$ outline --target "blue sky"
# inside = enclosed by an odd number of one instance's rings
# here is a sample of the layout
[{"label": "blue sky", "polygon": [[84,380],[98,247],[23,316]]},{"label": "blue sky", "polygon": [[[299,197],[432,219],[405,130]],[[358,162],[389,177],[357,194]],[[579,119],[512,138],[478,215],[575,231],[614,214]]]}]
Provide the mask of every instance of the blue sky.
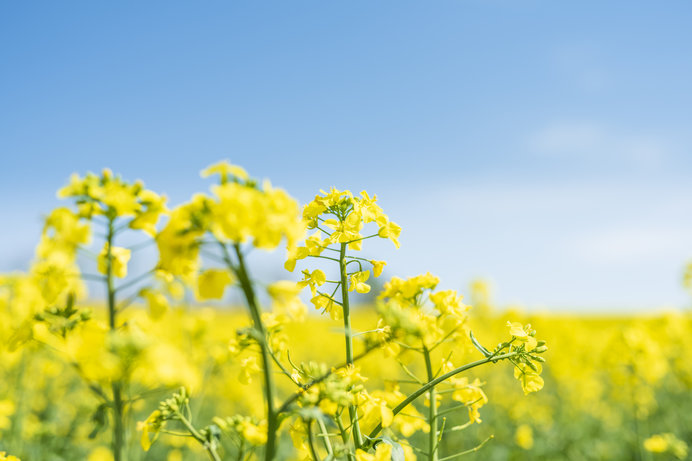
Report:
[{"label": "blue sky", "polygon": [[565,309],[628,309],[690,304],[680,285],[682,266],[692,255],[692,28],[692,3],[619,2],[457,1],[428,2],[396,1],[305,2],[7,2],[0,6],[0,152],[0,270],[26,268],[40,230],[40,216],[58,203],[54,193],[72,173],[109,167],[129,178],[140,178],[178,204],[206,186],[197,171],[225,157],[307,201],[318,189],[333,186],[375,192],[392,218],[403,226],[401,251],[377,245],[370,255],[389,260],[389,274],[406,276],[429,270],[440,275],[445,286],[462,289],[476,275],[492,279],[500,302]]}]

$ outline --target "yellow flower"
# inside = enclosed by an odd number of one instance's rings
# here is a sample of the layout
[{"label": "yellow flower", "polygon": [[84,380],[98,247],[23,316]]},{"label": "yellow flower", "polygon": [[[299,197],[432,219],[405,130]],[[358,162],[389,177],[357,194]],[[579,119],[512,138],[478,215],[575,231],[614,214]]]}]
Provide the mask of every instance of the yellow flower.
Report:
[{"label": "yellow flower", "polygon": [[162,231],[156,237],[159,253],[159,259],[158,268],[171,274],[187,278],[191,276],[198,270],[199,240],[209,228],[210,214],[209,210],[210,204],[209,198],[201,194],[194,195],[191,201],[175,208],[172,212],[167,224]]},{"label": "yellow flower", "polygon": [[328,313],[333,320],[339,320],[343,318],[343,313],[341,308],[332,298],[327,295],[323,294],[318,294],[312,298],[311,301],[317,310],[324,309]]},{"label": "yellow flower", "polygon": [[537,339],[526,331],[531,329],[529,326],[525,327],[518,323],[513,323],[508,321],[507,324],[510,330],[510,335],[511,335],[518,340],[525,343],[525,350],[530,351],[536,349],[537,345]]},{"label": "yellow flower", "polygon": [[373,428],[379,423],[385,428],[390,426],[394,419],[393,411],[389,408],[386,399],[367,394],[365,391],[361,394],[362,402],[358,408],[364,413],[361,419],[361,426],[366,433]]},{"label": "yellow flower", "polygon": [[381,224],[378,234],[381,237],[390,239],[394,243],[396,248],[400,248],[400,244],[398,238],[401,232],[401,227],[395,223],[390,221],[386,221],[385,223]]},{"label": "yellow flower", "polygon": [[[127,265],[131,256],[131,251],[128,249],[114,246],[111,250],[112,272],[115,277],[122,278],[127,277]],[[107,274],[108,264],[108,254],[109,246],[107,241],[98,257],[98,270],[103,274]]]},{"label": "yellow flower", "polygon": [[688,446],[686,442],[678,438],[672,433],[662,433],[660,434],[656,434],[646,439],[643,443],[645,450],[655,453],[664,453],[668,452],[679,459],[686,459],[689,451]]},{"label": "yellow flower", "polygon": [[140,290],[139,295],[147,301],[150,316],[154,319],[158,319],[162,317],[167,311],[169,307],[168,299],[162,294],[153,290],[145,288],[145,289]]},{"label": "yellow flower", "polygon": [[9,428],[11,423],[10,417],[14,414],[15,410],[15,403],[8,399],[0,400],[0,430]]},{"label": "yellow flower", "polygon": [[266,444],[267,438],[267,430],[266,423],[262,423],[259,425],[252,424],[251,422],[246,420],[241,423],[241,432],[244,439],[252,444],[252,445],[259,446]]},{"label": "yellow flower", "polygon": [[131,185],[124,182],[118,178],[107,182],[103,187],[102,195],[98,199],[106,206],[108,210],[112,210],[116,216],[133,216],[141,210],[141,205],[138,201],[136,188]]},{"label": "yellow flower", "polygon": [[295,268],[297,260],[305,259],[309,254],[307,247],[294,247],[293,249],[289,250],[286,262],[285,261],[284,267],[287,271],[292,272]]},{"label": "yellow flower", "polygon": [[183,461],[183,453],[182,451],[178,449],[174,449],[169,452],[167,456],[166,461]]},{"label": "yellow flower", "polygon": [[507,325],[509,328],[510,335],[511,335],[521,340],[525,339],[528,335],[521,323],[507,321]]},{"label": "yellow flower", "polygon": [[240,166],[230,164],[227,159],[212,165],[201,171],[201,176],[205,178],[214,174],[219,174],[220,180],[222,184],[228,182],[229,177],[237,178],[244,181],[248,180],[248,173]]},{"label": "yellow flower", "polygon": [[326,281],[326,276],[324,272],[320,269],[316,269],[311,272],[305,269],[303,272],[304,279],[298,282],[298,286],[303,287],[310,286],[313,296],[316,295],[316,287],[323,285]]},{"label": "yellow flower", "polygon": [[376,459],[374,455],[370,454],[363,450],[359,449],[356,452],[356,461],[375,461]]},{"label": "yellow flower", "polygon": [[295,320],[302,320],[306,313],[306,307],[302,301],[298,296],[302,288],[298,283],[284,280],[273,283],[269,286],[267,290],[270,296],[275,303],[274,307],[278,313],[285,313]]},{"label": "yellow flower", "polygon": [[365,283],[369,277],[370,273],[367,269],[366,271],[362,271],[351,274],[349,282],[349,291],[355,291],[359,293],[368,293],[372,287]]},{"label": "yellow flower", "polygon": [[377,444],[374,455],[366,452],[360,449],[356,450],[356,461],[390,461],[392,452],[392,446],[387,443],[382,442]]},{"label": "yellow flower", "polygon": [[135,218],[130,221],[129,226],[132,229],[141,229],[152,237],[155,237],[157,232],[156,225],[161,214],[167,211],[165,206],[166,196],[160,196],[154,192],[149,190],[143,190],[138,197],[142,204],[146,207],[144,211],[137,211]]},{"label": "yellow flower", "polygon": [[45,221],[43,232],[42,241],[37,252],[39,257],[44,258],[51,258],[51,253],[56,251],[65,252],[73,260],[77,248],[81,245],[88,245],[91,240],[91,236],[89,224],[80,222],[80,217],[67,208],[61,207],[52,211]]},{"label": "yellow flower", "polygon": [[370,261],[373,266],[373,276],[378,277],[382,274],[384,266],[385,266],[387,262],[383,261],[372,260]]},{"label": "yellow flower", "polygon": [[470,422],[481,423],[481,421],[479,409],[489,401],[487,397],[481,388],[481,383],[479,379],[476,379],[471,383],[469,383],[468,378],[464,377],[457,379],[453,378],[451,381],[455,388],[452,398],[453,400],[461,402],[468,407],[469,415]]},{"label": "yellow flower", "polygon": [[392,277],[389,281],[384,284],[383,290],[379,297],[380,299],[384,298],[401,299],[411,301],[419,294],[427,289],[432,290],[439,284],[439,278],[428,272],[428,273],[409,278],[405,280],[398,277]]},{"label": "yellow flower", "polygon": [[292,299],[298,296],[302,288],[299,283],[287,280],[282,280],[275,282],[268,286],[267,291],[274,301],[279,302],[284,302]]},{"label": "yellow flower", "polygon": [[233,279],[231,275],[227,270],[217,269],[209,269],[199,275],[197,281],[197,296],[199,300],[212,299],[222,299],[225,290],[225,287],[231,283]]},{"label": "yellow flower", "polygon": [[376,194],[371,199],[367,191],[363,190],[361,193],[361,198],[356,198],[354,201],[354,207],[357,213],[361,215],[364,223],[374,222],[384,216],[382,209],[376,204],[377,198]]},{"label": "yellow flower", "polygon": [[646,439],[643,443],[645,450],[656,453],[661,453],[665,452],[668,448],[668,443],[666,439],[660,434],[656,434]]},{"label": "yellow flower", "polygon": [[462,296],[459,296],[455,290],[443,290],[430,294],[429,298],[433,303],[438,311],[443,314],[461,317],[470,307],[462,303]]},{"label": "yellow flower", "polygon": [[261,371],[261,369],[258,363],[257,357],[253,356],[249,356],[241,360],[241,370],[238,378],[241,383],[246,385],[252,382],[252,375]]},{"label": "yellow flower", "polygon": [[20,459],[12,455],[7,455],[6,452],[2,451],[0,453],[0,461],[21,461]]},{"label": "yellow flower", "polygon": [[[161,420],[161,412],[158,410],[154,410],[144,422],[139,422],[136,429],[142,431],[142,435],[140,441],[143,450],[148,451],[153,443],[157,438],[163,426],[163,422]],[[153,436],[150,438],[150,433]]]},{"label": "yellow flower", "polygon": [[543,388],[544,382],[542,378],[539,375],[542,369],[540,363],[535,363],[533,364],[536,370],[532,369],[528,364],[521,363],[523,364],[516,365],[514,369],[514,377],[520,381],[523,390],[526,396],[527,395],[532,392],[536,392]]},{"label": "yellow flower", "polygon": [[108,447],[103,446],[99,446],[90,451],[87,461],[113,461],[113,455],[111,451]]},{"label": "yellow flower", "polygon": [[534,444],[533,433],[531,427],[525,424],[521,424],[517,429],[515,435],[515,440],[518,446],[525,450],[528,450],[532,448]]}]

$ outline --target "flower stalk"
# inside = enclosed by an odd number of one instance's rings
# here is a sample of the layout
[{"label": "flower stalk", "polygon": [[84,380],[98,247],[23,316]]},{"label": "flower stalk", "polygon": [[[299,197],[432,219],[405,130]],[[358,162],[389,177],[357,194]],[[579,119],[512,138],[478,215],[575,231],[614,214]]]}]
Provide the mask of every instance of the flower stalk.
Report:
[{"label": "flower stalk", "polygon": [[[346,361],[347,365],[353,365],[354,361],[353,348],[353,342],[351,324],[350,305],[349,301],[346,260],[347,243],[341,243],[340,248],[340,255],[339,260],[343,315],[346,352]],[[357,450],[362,444],[362,437],[357,413],[357,409],[355,405],[350,405],[348,409],[353,430],[352,431],[354,444]]]},{"label": "flower stalk", "polygon": [[[117,379],[112,382],[112,392],[113,426],[112,449],[114,461],[124,461],[124,456],[123,450],[125,443],[125,425],[124,420],[125,406],[122,394],[122,382]],[[114,225],[115,217],[109,217],[107,235],[106,274],[107,302],[109,317],[109,326],[112,333],[118,328],[117,321],[116,290],[114,285],[113,256],[112,249],[116,231]]]},{"label": "flower stalk", "polygon": [[267,442],[265,448],[265,461],[272,461],[276,455],[276,434],[278,427],[277,414],[274,405],[274,397],[276,393],[275,385],[273,380],[272,363],[271,354],[267,343],[266,330],[262,322],[260,309],[257,303],[256,297],[252,283],[249,277],[245,261],[239,244],[233,244],[238,263],[237,267],[233,265],[226,253],[225,256],[230,270],[234,271],[238,279],[245,297],[253,321],[254,327],[257,331],[258,335],[258,341],[261,352],[264,380],[264,389],[266,405],[267,427]]}]

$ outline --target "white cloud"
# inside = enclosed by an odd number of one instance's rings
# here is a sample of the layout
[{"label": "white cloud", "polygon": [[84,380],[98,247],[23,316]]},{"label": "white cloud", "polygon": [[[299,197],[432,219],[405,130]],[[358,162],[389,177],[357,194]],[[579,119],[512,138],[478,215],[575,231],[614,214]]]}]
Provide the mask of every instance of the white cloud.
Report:
[{"label": "white cloud", "polygon": [[446,287],[458,288],[475,276],[491,277],[497,281],[500,302],[520,301],[530,305],[629,308],[653,307],[666,304],[681,305],[688,302],[679,282],[683,265],[692,253],[692,186],[682,183],[603,182],[598,184],[578,182],[568,184],[527,182],[523,183],[480,183],[463,186],[449,185],[425,191],[389,191],[385,194],[401,197],[397,202],[389,201],[386,211],[403,226],[401,250],[381,256],[389,261],[388,270],[397,275],[409,275],[428,270],[440,275]]},{"label": "white cloud", "polygon": [[546,157],[597,161],[607,159],[618,160],[643,167],[649,167],[661,165],[670,156],[671,150],[669,143],[655,136],[642,133],[621,132],[597,123],[585,121],[566,122],[554,123],[538,130],[528,138],[528,147],[531,152]]},{"label": "white cloud", "polygon": [[676,259],[692,248],[692,227],[663,227],[659,226],[632,228],[626,227],[605,229],[594,232],[587,232],[571,245],[575,257],[589,263],[600,265],[615,265],[636,264],[643,265],[665,259]]}]

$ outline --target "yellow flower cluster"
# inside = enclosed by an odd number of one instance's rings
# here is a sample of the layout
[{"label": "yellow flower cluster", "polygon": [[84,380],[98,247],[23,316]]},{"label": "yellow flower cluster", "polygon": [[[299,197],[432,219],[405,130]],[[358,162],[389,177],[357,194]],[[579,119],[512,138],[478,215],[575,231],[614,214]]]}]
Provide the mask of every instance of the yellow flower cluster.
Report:
[{"label": "yellow flower cluster", "polygon": [[646,451],[654,453],[669,453],[681,460],[687,459],[688,453],[688,446],[686,442],[678,438],[672,433],[664,433],[660,434],[656,434],[644,440],[643,445]]},{"label": "yellow flower cluster", "polygon": [[464,332],[463,327],[469,307],[462,302],[463,297],[453,290],[433,291],[439,283],[439,278],[429,273],[405,279],[394,277],[384,284],[383,290],[379,297],[385,302],[379,308],[381,318],[379,328],[387,328],[393,338],[411,347],[423,346],[431,348],[444,339],[458,339]]},{"label": "yellow flower cluster", "polygon": [[21,461],[20,459],[15,456],[11,455],[6,455],[8,454],[4,451],[0,451],[0,461]]},{"label": "yellow flower cluster", "polygon": [[519,359],[513,360],[515,365],[514,372],[514,377],[520,382],[525,394],[538,391],[543,388],[544,382],[540,375],[542,371],[542,358],[536,354],[542,353],[546,351],[545,341],[540,341],[535,338],[536,330],[532,330],[530,325],[523,326],[519,323],[507,322],[509,332],[512,337],[512,342],[517,341],[519,345],[522,354]]},{"label": "yellow flower cluster", "polygon": [[[285,266],[287,270],[292,271],[295,267],[296,261],[311,256],[319,256],[332,244],[346,244],[350,250],[361,250],[363,240],[377,236],[391,240],[398,249],[401,229],[397,224],[389,220],[377,203],[377,196],[370,197],[366,191],[362,191],[360,197],[353,195],[349,190],[341,191],[331,187],[329,192],[321,191],[321,195],[317,195],[314,200],[306,205],[303,210],[303,219],[308,229],[317,229],[306,240],[306,245],[297,247],[294,251],[290,252]],[[365,236],[361,233],[367,223],[376,223],[378,229],[375,234]],[[377,277],[380,273],[385,263],[381,261],[372,261]]]},{"label": "yellow flower cluster", "polygon": [[141,182],[129,183],[118,176],[114,176],[110,170],[104,169],[100,176],[90,173],[83,177],[75,174],[70,178],[70,183],[58,192],[58,198],[74,198],[78,206],[79,216],[90,220],[95,216],[102,215],[108,217],[129,217],[133,218],[129,223],[130,229],[140,229],[153,237],[157,234],[156,225],[161,214],[166,212],[165,197],[145,188]]},{"label": "yellow flower cluster", "polygon": [[[268,250],[276,248],[284,239],[290,251],[304,235],[305,229],[301,220],[297,202],[281,189],[274,188],[266,181],[261,187],[254,181],[249,179],[247,173],[241,168],[224,161],[209,167],[202,172],[202,176],[219,175],[220,183],[212,187],[212,195],[196,194],[191,201],[174,209],[166,226],[157,236],[160,257],[159,268],[174,275],[188,278],[197,273],[199,266],[199,248],[204,243],[202,239],[207,233],[218,242],[233,244],[251,243],[254,247]],[[218,288],[211,290],[212,298],[219,294]],[[209,282],[202,280],[203,286]]]}]

